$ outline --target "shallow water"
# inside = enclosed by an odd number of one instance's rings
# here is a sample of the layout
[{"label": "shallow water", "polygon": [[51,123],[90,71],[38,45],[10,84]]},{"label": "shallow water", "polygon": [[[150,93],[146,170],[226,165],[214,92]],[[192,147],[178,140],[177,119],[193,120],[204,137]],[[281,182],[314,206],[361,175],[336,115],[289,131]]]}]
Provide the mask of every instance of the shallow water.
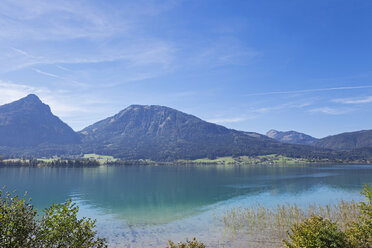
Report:
[{"label": "shallow water", "polygon": [[37,209],[42,209],[56,202],[62,202],[71,197],[80,207],[79,215],[96,218],[99,234],[107,238],[112,247],[165,247],[168,239],[181,241],[194,236],[214,246],[222,242],[221,229],[216,218],[228,209],[259,204],[270,207],[280,203],[294,203],[305,206],[310,203],[325,204],[334,203],[340,200],[358,200],[362,199],[359,193],[363,185],[372,182],[372,166],[365,165],[311,166],[225,166],[218,165],[204,166],[123,166],[87,168],[0,168],[0,186],[7,185],[8,192],[15,189],[20,193],[27,191]]}]

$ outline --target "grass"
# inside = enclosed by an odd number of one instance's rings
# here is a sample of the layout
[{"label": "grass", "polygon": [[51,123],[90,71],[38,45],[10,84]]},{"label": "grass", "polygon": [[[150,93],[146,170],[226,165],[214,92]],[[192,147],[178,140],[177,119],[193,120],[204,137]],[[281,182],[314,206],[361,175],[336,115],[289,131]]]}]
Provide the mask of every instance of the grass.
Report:
[{"label": "grass", "polygon": [[224,157],[219,157],[215,159],[211,159],[205,158],[193,160],[179,160],[179,162],[195,164],[226,164],[224,165],[233,164],[241,164],[239,165],[250,164],[300,164],[309,163],[309,161],[305,159],[285,157],[285,156],[274,154],[270,154],[272,155],[256,156],[240,156],[234,157],[230,156]]},{"label": "grass", "polygon": [[88,159],[92,159],[97,160],[100,164],[104,164],[110,162],[114,162],[118,160],[112,156],[108,156],[95,154],[84,154],[83,158]]},{"label": "grass", "polygon": [[356,221],[359,214],[357,203],[341,201],[337,204],[324,206],[310,205],[305,209],[301,208],[296,205],[278,205],[276,208],[272,209],[261,206],[246,208],[235,208],[226,212],[222,217],[222,221],[226,234],[233,240],[243,239],[246,244],[258,245],[256,247],[282,247],[282,240],[287,238],[287,232],[293,224],[300,224],[306,217],[313,216],[321,216],[334,222],[337,222],[341,230],[345,231],[348,225],[354,221]]},{"label": "grass", "polygon": [[232,157],[219,157],[221,158],[211,159],[203,158],[205,159],[199,159],[193,160],[193,162],[198,163],[214,163],[227,164],[231,164],[236,162],[236,160]]},{"label": "grass", "polygon": [[59,160],[59,158],[58,157],[54,157],[52,158],[39,158],[36,160],[43,162],[50,163],[54,161]]}]

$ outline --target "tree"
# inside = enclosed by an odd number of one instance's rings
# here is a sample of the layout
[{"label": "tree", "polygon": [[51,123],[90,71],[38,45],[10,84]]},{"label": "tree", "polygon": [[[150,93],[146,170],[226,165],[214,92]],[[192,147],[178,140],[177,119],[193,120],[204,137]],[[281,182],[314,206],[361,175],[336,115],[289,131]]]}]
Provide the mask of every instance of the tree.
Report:
[{"label": "tree", "polygon": [[186,242],[178,242],[177,244],[169,240],[168,243],[169,246],[165,247],[168,248],[204,248],[206,247],[204,243],[197,241],[195,237],[194,236],[193,240],[187,240],[186,238]]},{"label": "tree", "polygon": [[359,248],[368,248],[372,247],[372,190],[371,186],[367,185],[363,188],[362,193],[366,197],[367,202],[359,202],[358,207],[360,214],[357,222],[352,223],[350,228],[346,232],[348,239],[349,243],[354,247]]},{"label": "tree", "polygon": [[305,219],[300,225],[294,225],[288,233],[289,240],[283,240],[285,247],[290,248],[345,248],[350,247],[347,242],[345,233],[339,231],[336,223],[333,223],[329,220],[325,219],[320,216],[315,216]]},{"label": "tree", "polygon": [[107,247],[105,240],[100,238],[96,238],[96,231],[94,231],[96,221],[89,218],[78,219],[77,216],[79,209],[70,199],[63,204],[54,204],[49,208],[44,210],[44,216],[40,225],[40,233],[39,237],[43,247],[53,248],[56,247],[92,248],[99,247]]},{"label": "tree", "polygon": [[33,206],[30,202],[30,200],[24,200],[25,197],[19,198],[17,195],[4,192],[0,190],[0,247],[8,248],[13,247],[22,247],[27,248],[36,247],[37,242],[35,237],[37,233],[37,224],[35,220],[36,212],[33,208]]},{"label": "tree", "polygon": [[14,194],[4,193],[0,189],[0,247],[5,248],[21,247],[25,248],[100,248],[107,247],[105,239],[97,237],[97,232],[94,230],[95,226],[95,221],[88,218],[77,219],[77,214],[79,210],[76,204],[69,200],[62,204],[54,204],[49,208],[44,210],[44,215],[41,220],[36,220],[36,212],[29,200],[25,200],[25,195],[21,198]]}]

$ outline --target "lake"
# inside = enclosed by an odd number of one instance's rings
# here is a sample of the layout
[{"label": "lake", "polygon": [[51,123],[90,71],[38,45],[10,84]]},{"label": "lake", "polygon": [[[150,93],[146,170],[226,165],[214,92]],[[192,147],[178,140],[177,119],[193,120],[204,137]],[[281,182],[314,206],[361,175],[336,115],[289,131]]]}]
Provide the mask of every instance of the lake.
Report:
[{"label": "lake", "polygon": [[86,168],[0,168],[0,186],[7,185],[7,191],[17,190],[21,194],[27,191],[37,209],[42,209],[56,203],[72,198],[80,207],[79,215],[97,219],[97,227],[99,234],[107,239],[112,247],[165,247],[168,239],[179,241],[196,236],[200,240],[217,247],[223,239],[218,219],[225,211],[234,207],[242,207],[260,204],[269,207],[284,203],[294,203],[304,206],[310,203],[324,204],[335,203],[340,200],[359,200],[363,198],[359,194],[363,184],[372,183],[372,165],[344,165],[332,166],[328,165],[280,166],[253,166],[191,165],[189,166],[122,166]]}]

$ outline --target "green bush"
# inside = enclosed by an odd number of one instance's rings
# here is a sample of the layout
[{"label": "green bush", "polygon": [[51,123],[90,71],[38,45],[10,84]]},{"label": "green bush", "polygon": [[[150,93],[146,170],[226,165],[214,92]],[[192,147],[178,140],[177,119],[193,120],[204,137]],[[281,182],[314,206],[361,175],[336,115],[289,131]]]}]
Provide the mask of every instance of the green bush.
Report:
[{"label": "green bush", "polygon": [[372,248],[372,190],[371,186],[367,185],[363,188],[362,194],[366,197],[367,202],[359,202],[358,207],[360,214],[358,217],[358,221],[353,223],[347,231],[346,229],[346,234],[349,242],[353,247],[358,248]]},{"label": "green bush", "polygon": [[343,248],[350,247],[348,244],[345,233],[338,230],[337,224],[330,221],[319,216],[314,216],[306,219],[300,224],[293,226],[288,234],[289,240],[283,240],[285,247],[290,248]]},{"label": "green bush", "polygon": [[11,247],[36,248],[52,248],[57,247],[80,248],[96,248],[107,247],[106,240],[96,237],[95,224],[95,220],[85,218],[77,219],[78,207],[70,200],[62,204],[54,204],[49,208],[44,210],[44,215],[41,220],[36,220],[36,212],[29,200],[25,201],[24,197],[21,198],[14,194],[4,193],[0,189],[0,247],[5,248]]},{"label": "green bush", "polygon": [[36,212],[33,207],[29,200],[25,200],[24,197],[20,198],[16,195],[7,192],[3,193],[0,189],[0,247],[8,248],[13,247],[23,247],[27,248],[36,247],[36,241],[35,236],[37,233],[37,224],[35,220]]},{"label": "green bush", "polygon": [[196,238],[193,238],[193,240],[186,240],[186,242],[179,242],[176,244],[173,242],[169,240],[168,243],[169,246],[166,248],[204,248],[206,247],[203,243],[196,240]]},{"label": "green bush", "polygon": [[77,215],[79,208],[71,200],[69,200],[63,204],[54,204],[49,208],[44,210],[44,215],[40,224],[39,238],[42,244],[42,247],[54,248],[55,247],[69,247],[84,248],[107,247],[104,239],[96,238],[96,231],[94,231],[95,225],[95,221],[88,218],[77,219]]}]

